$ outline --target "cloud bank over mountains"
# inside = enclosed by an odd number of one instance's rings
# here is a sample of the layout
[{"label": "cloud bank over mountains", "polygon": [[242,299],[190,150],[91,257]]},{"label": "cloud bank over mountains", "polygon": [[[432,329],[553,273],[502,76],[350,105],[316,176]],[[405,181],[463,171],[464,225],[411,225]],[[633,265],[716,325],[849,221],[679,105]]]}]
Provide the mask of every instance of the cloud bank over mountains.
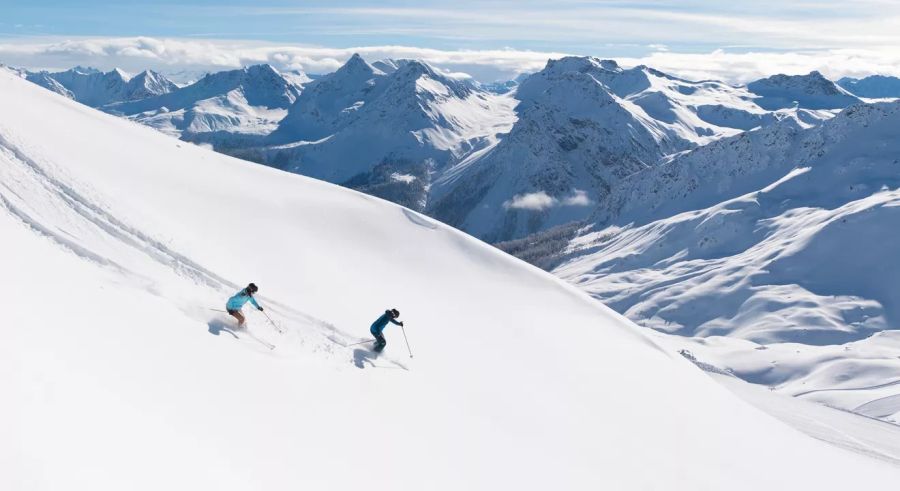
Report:
[{"label": "cloud bank over mountains", "polygon": [[[165,73],[180,82],[186,82],[202,73],[267,62],[281,70],[297,70],[313,74],[329,73],[337,69],[354,53],[359,53],[367,59],[400,58],[420,59],[458,77],[465,74],[483,82],[510,80],[519,74],[539,71],[549,59],[559,58],[571,53],[514,49],[470,49],[450,50],[393,45],[334,48],[242,40],[203,40],[180,38],[136,37],[107,37],[61,38],[25,38],[0,40],[0,63],[32,69],[62,70],[77,65],[87,65],[106,70],[118,67],[127,71],[136,72],[149,68]],[[678,52],[660,44],[647,45],[650,54],[639,57],[615,57],[624,66],[646,65],[690,79],[718,79],[734,83],[742,83],[776,73],[804,74],[816,69],[832,79],[880,74],[900,76],[900,49],[893,47],[840,48],[797,51],[718,49],[708,52]],[[602,45],[592,54],[604,56]]]}]

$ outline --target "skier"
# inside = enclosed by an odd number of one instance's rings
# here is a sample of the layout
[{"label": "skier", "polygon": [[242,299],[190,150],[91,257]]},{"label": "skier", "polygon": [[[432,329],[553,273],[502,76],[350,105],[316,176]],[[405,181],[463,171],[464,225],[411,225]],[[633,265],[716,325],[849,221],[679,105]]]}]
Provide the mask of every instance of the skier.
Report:
[{"label": "skier", "polygon": [[241,311],[241,309],[245,303],[249,302],[253,304],[259,311],[263,311],[263,309],[252,296],[258,291],[258,287],[254,283],[250,283],[247,287],[241,290],[228,299],[226,306],[227,313],[236,318],[239,323],[239,327],[243,327],[245,320],[245,318]]},{"label": "skier", "polygon": [[403,322],[395,320],[401,315],[397,309],[388,309],[370,326],[370,331],[376,340],[373,350],[376,352],[381,352],[386,345],[386,340],[383,335],[383,331],[389,322],[394,323],[392,324],[403,326]]}]

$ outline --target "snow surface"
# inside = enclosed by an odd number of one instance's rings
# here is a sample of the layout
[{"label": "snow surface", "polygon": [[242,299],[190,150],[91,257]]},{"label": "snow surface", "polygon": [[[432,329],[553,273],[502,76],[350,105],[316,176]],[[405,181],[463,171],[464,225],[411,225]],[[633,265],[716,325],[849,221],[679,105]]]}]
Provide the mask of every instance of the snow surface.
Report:
[{"label": "snow surface", "polygon": [[135,101],[119,102],[107,105],[103,109],[112,113],[122,115],[157,129],[167,134],[189,140],[215,144],[226,139],[233,146],[245,138],[269,134],[277,128],[278,122],[286,116],[288,107],[295,101],[300,91],[297,81],[303,79],[297,74],[286,76],[264,63],[240,69],[209,74],[192,84],[164,94]]},{"label": "snow surface", "polygon": [[594,225],[569,242],[563,262],[553,270],[643,326],[691,339],[683,341],[701,346],[705,362],[781,392],[897,422],[900,360],[895,333],[900,326],[897,252],[900,248],[900,164],[897,134],[900,127],[900,102],[854,105],[818,127],[806,128],[794,119],[717,142],[676,157],[666,164],[629,177],[598,208]]},{"label": "snow surface", "polygon": [[737,378],[713,373],[713,378],[755,406],[813,437],[876,458],[895,463],[900,463],[900,427],[870,418],[864,418],[855,414],[784,396],[757,385],[746,383]]},{"label": "snow surface", "polygon": [[[560,281],[467,236],[399,206],[324,183],[243,162],[187,144],[52,94],[5,71],[0,72],[0,197],[5,338],[0,347],[0,390],[11,404],[0,405],[0,488],[7,489],[563,489],[855,489],[881,486],[900,477],[899,467],[811,439],[738,399],[677,354],[660,348],[633,324]],[[249,331],[238,331],[217,312],[227,296],[249,280],[261,285],[261,302],[287,333],[278,335],[258,313],[250,313]],[[398,329],[388,328],[389,347],[382,357],[340,345],[366,337],[368,324],[388,305],[400,308],[415,358],[407,359]],[[271,352],[254,338],[277,344]]]}]

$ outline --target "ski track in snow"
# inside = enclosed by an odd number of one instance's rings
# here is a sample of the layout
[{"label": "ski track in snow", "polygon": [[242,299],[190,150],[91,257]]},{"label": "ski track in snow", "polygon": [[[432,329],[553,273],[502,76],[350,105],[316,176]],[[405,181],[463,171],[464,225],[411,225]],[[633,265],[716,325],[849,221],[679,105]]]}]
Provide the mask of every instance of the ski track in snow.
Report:
[{"label": "ski track in snow", "polygon": [[[49,163],[40,163],[29,157],[5,136],[7,132],[0,129],[0,153],[7,164],[0,168],[0,204],[30,228],[69,250],[79,257],[127,276],[148,291],[157,291],[154,280],[138,272],[130,270],[100,252],[85,246],[71,232],[44,224],[37,216],[50,210],[52,214],[69,216],[64,222],[92,234],[101,234],[124,245],[131,250],[148,257],[158,264],[174,273],[210,290],[210,296],[226,298],[243,286],[226,279],[119,219],[103,205],[88,197],[94,194],[88,190],[80,192],[75,189],[76,184],[63,182],[49,175],[44,169]],[[303,337],[316,332],[329,343],[319,341],[312,350],[327,354],[331,357],[345,358],[357,368],[365,368],[357,354],[350,356],[333,347],[353,338],[332,325],[267,297],[259,297],[274,314],[284,321],[294,336],[282,336],[274,342],[260,337],[249,329],[235,332],[220,320],[216,332],[227,332],[236,338],[248,337],[272,350],[278,347],[278,343],[292,342],[302,345],[309,341]],[[26,202],[8,183],[15,183],[16,188],[39,190],[42,197],[41,209],[37,213],[29,212],[38,203]],[[425,227],[435,228],[433,224],[419,217],[408,215],[409,220]],[[217,320],[213,319],[208,322],[212,333]],[[199,309],[188,307],[195,317]],[[397,362],[390,361],[399,367],[407,369]]]}]

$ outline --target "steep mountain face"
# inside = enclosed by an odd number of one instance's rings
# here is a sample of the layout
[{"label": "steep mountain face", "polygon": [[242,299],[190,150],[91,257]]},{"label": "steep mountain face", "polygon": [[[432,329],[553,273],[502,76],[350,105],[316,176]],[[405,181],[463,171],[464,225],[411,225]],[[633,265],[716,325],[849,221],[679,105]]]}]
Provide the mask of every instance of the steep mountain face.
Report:
[{"label": "steep mountain face", "polygon": [[854,105],[818,127],[806,128],[794,117],[766,128],[714,142],[625,179],[598,208],[594,226],[570,241],[554,271],[640,324],[683,337],[677,343],[749,381],[766,384],[781,391],[853,410],[864,406],[893,418],[900,417],[900,405],[883,399],[897,394],[884,386],[900,368],[900,359],[865,354],[882,352],[881,343],[889,341],[886,331],[900,329],[897,250],[900,246],[900,137],[900,103]]},{"label": "steep mountain face", "polygon": [[850,78],[842,78],[837,83],[840,87],[857,96],[869,98],[900,98],[900,78],[891,76],[873,75],[862,79]]},{"label": "steep mountain face", "polygon": [[[332,185],[237,160],[177,141],[59,97],[0,70],[0,235],[3,239],[0,289],[7,326],[0,347],[0,393],[9,404],[0,404],[0,490],[175,490],[322,489],[423,490],[669,490],[876,489],[899,479],[900,471],[887,459],[874,459],[862,443],[838,448],[807,436],[741,401],[678,355],[657,345],[646,333],[581,292],[474,239],[412,211]],[[369,323],[387,307],[399,307],[415,358],[408,357],[398,327],[387,328],[388,349],[377,356],[365,346]],[[244,329],[212,309],[252,279],[266,314],[250,311]],[[73,314],[98,303],[89,318]],[[895,433],[879,428],[888,442]]]},{"label": "steep mountain face", "polygon": [[98,107],[117,102],[138,100],[167,93],[177,89],[176,85],[158,73],[147,70],[135,76],[131,77],[117,69],[104,73],[92,68],[77,67],[70,70],[55,73],[45,72],[29,73],[26,79],[53,91],[66,95],[59,87],[63,88],[77,101],[93,107]]},{"label": "steep mountain face", "polygon": [[585,218],[600,193],[607,192],[618,180],[653,164],[667,152],[690,147],[687,141],[669,139],[643,112],[612,94],[594,76],[590,70],[600,68],[595,59],[571,58],[549,63],[545,70],[526,79],[515,94],[521,102],[516,109],[518,119],[509,134],[482,155],[471,156],[447,171],[435,182],[433,203],[428,212],[437,218],[489,241],[495,241],[525,235],[547,227]]},{"label": "steep mountain face", "polygon": [[31,73],[23,71],[21,73],[24,78],[33,83],[60,95],[71,99],[75,99],[75,95],[68,89],[55,79],[47,72],[41,72]]},{"label": "steep mountain face", "polygon": [[759,106],[760,96],[745,89],[713,81],[691,82],[642,66],[625,70],[612,61],[577,56],[550,61],[543,71],[524,78],[506,95],[492,94],[467,81],[453,80],[419,61],[383,60],[371,65],[355,54],[340,70],[306,85],[304,91],[262,146],[251,140],[241,148],[218,148],[244,158],[358,189],[420,210],[488,241],[509,240],[590,217],[596,203],[626,176],[662,161],[662,157],[788,118],[810,126],[833,116],[833,112],[795,107],[771,111]]},{"label": "steep mountain face", "polygon": [[774,110],[797,107],[814,110],[833,109],[841,109],[862,101],[860,99],[826,78],[819,71],[814,71],[806,75],[791,76],[779,74],[747,84],[747,90],[759,96],[754,102],[765,109]]},{"label": "steep mountain face", "polygon": [[827,112],[796,109],[769,112],[756,104],[757,96],[745,90],[714,81],[689,82],[643,66],[624,70],[613,61],[586,57],[570,57],[548,62],[544,70],[523,80],[514,96],[521,102],[516,109],[518,119],[510,133],[488,151],[468,157],[435,179],[429,214],[491,242],[510,240],[590,217],[595,212],[596,204],[606,199],[622,179],[661,162],[664,156],[687,150],[753,128],[773,124],[788,117],[808,126],[833,116]]},{"label": "steep mountain face", "polygon": [[160,74],[149,70],[146,70],[131,78],[128,82],[129,88],[127,92],[127,98],[122,100],[133,100],[144,99],[155,96],[172,92],[178,89],[178,86]]},{"label": "steep mountain face", "polygon": [[376,99],[384,89],[386,84],[377,83],[384,79],[385,73],[368,64],[358,54],[354,54],[342,67],[333,73],[307,86],[272,136],[272,140],[295,141],[299,140],[314,141],[334,133],[357,118],[357,111],[367,102]]},{"label": "steep mountain face", "polygon": [[512,124],[514,101],[479,90],[466,81],[454,80],[418,61],[404,60],[379,63],[380,69],[368,64],[355,54],[341,69],[307,85],[278,127],[267,140],[270,145],[233,154],[287,170],[351,187],[421,210],[427,206],[431,178],[466,155],[489,144]]},{"label": "steep mountain face", "polygon": [[217,142],[224,140],[236,145],[243,134],[255,135],[268,134],[285,115],[288,108],[296,99],[301,89],[268,64],[251,66],[241,69],[209,74],[192,84],[169,93],[136,101],[111,104],[104,107],[105,111],[124,116],[186,140]]}]

